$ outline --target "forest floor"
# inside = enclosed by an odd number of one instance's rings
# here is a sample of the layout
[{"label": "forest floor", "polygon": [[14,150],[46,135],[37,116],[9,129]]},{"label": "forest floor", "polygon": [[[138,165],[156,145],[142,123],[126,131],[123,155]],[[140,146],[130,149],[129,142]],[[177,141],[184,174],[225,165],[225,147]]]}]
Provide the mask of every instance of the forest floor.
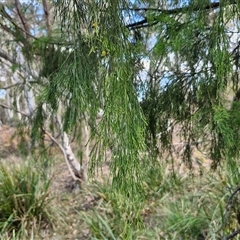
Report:
[{"label": "forest floor", "polygon": [[[109,171],[107,164],[98,169],[99,175],[95,176],[88,183],[83,185],[82,189],[77,190],[73,188],[73,182],[61,153],[57,147],[53,146],[49,149],[47,157],[40,157],[42,166],[47,168],[49,175],[52,179],[50,189],[51,195],[54,199],[51,203],[58,213],[59,218],[54,219],[55,225],[54,229],[46,227],[41,229],[30,238],[28,234],[25,238],[0,238],[4,240],[13,239],[19,240],[22,239],[70,240],[105,239],[167,239],[191,239],[195,240],[212,239],[216,239],[224,233],[222,232],[217,232],[221,226],[224,216],[223,212],[226,205],[227,197],[237,185],[240,178],[240,174],[230,172],[225,168],[213,173],[210,168],[211,161],[202,153],[195,150],[192,158],[194,171],[188,169],[178,158],[179,147],[175,148],[175,158],[174,163],[176,175],[170,175],[172,164],[164,164],[149,174],[149,179],[145,179],[146,191],[142,206],[140,213],[144,221],[144,226],[135,229],[130,223],[131,232],[129,229],[128,220],[124,220],[125,212],[124,206],[116,206],[114,203],[119,200],[119,196],[110,193],[108,181]],[[0,159],[3,163],[13,165],[19,165],[26,161],[29,161],[29,157],[23,157],[19,144],[22,140],[15,135],[16,128],[6,125],[0,126]],[[237,228],[238,220],[232,220],[226,231],[228,233]],[[178,146],[178,140],[176,136],[174,144]],[[190,174],[194,172],[194,177]]]},{"label": "forest floor", "polygon": [[[47,156],[44,156],[45,160],[40,156],[38,157],[42,163],[47,165],[50,177],[52,177],[50,189],[51,195],[54,196],[54,203],[55,207],[62,210],[67,216],[64,220],[65,223],[61,224],[61,228],[57,227],[55,232],[46,229],[42,230],[39,238],[45,240],[78,239],[84,240],[89,238],[90,231],[86,225],[81,219],[78,222],[76,211],[86,211],[93,208],[97,201],[102,198],[97,193],[91,192],[95,184],[86,185],[82,186],[82,189],[75,189],[74,181],[71,176],[61,151],[54,143],[53,145],[48,148]],[[22,140],[18,135],[15,127],[7,125],[2,125],[0,128],[0,161],[5,164],[14,166],[15,165],[23,164],[27,161],[32,161],[31,156],[29,157],[23,156],[21,148],[26,146],[21,146]],[[101,183],[109,174],[109,168],[107,163],[98,168],[95,177],[90,179],[90,182]],[[81,225],[80,232],[75,229],[77,225]],[[37,154],[41,156],[41,153]]]}]

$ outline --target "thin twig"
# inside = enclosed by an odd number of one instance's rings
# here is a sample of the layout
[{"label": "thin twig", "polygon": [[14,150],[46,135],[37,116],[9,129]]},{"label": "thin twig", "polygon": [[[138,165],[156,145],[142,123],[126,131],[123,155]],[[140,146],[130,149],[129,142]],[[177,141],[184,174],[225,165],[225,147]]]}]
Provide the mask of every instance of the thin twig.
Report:
[{"label": "thin twig", "polygon": [[[9,62],[13,64],[23,68],[23,65],[15,60],[14,58],[9,55],[9,54],[2,50],[0,50],[0,58],[4,59]],[[34,79],[38,79],[39,77],[35,74],[28,68],[26,69],[25,67],[26,72],[34,78]]]},{"label": "thin twig", "polygon": [[223,238],[223,240],[228,240],[233,238],[240,233],[240,228],[237,229],[237,230],[228,235]]},{"label": "thin twig", "polygon": [[24,113],[24,112],[17,109],[9,106],[5,104],[1,103],[0,102],[0,106],[4,108],[9,109],[21,114],[22,115],[28,118],[30,117],[30,115],[26,113]]},{"label": "thin twig", "polygon": [[[226,225],[227,219],[228,218],[230,209],[232,205],[234,196],[236,195],[239,190],[240,192],[240,186],[238,186],[230,196],[227,203],[226,208],[226,212],[224,218],[224,226]],[[223,240],[228,240],[233,238],[240,233],[240,228],[237,229],[237,230],[228,235],[223,237]]]},{"label": "thin twig", "polygon": [[6,90],[23,84],[25,83],[19,82],[17,83],[6,86],[2,86],[4,87],[0,86],[0,89],[2,89]]}]

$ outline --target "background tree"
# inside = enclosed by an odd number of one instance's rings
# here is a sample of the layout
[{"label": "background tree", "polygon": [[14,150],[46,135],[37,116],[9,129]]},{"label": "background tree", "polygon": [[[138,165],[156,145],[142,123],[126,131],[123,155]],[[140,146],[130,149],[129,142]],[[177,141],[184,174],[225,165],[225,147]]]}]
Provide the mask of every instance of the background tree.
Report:
[{"label": "background tree", "polygon": [[[65,60],[64,55],[66,51],[69,52],[64,46],[65,41],[70,41],[66,38],[63,43],[60,37],[57,25],[57,19],[54,20],[54,10],[51,2],[44,1],[33,1],[29,2],[15,1],[9,1],[1,4],[1,12],[2,48],[0,52],[2,73],[2,79],[1,89],[5,91],[5,102],[1,103],[1,107],[5,110],[4,115],[8,115],[8,121],[23,120],[23,128],[19,128],[26,133],[21,135],[25,141],[25,148],[33,147],[37,142],[38,146],[44,146],[44,136],[43,131],[39,131],[40,125],[34,125],[33,120],[35,116],[40,120],[47,116],[47,110],[45,105],[44,115],[39,115],[37,110],[43,106],[38,99],[46,84],[52,77]],[[56,121],[58,114],[51,115],[51,118],[46,118],[45,130],[51,130],[53,138],[59,134],[59,127]],[[65,157],[76,159],[68,143],[68,136],[63,137],[63,132],[61,135],[65,142],[63,146],[59,145]],[[27,131],[33,140],[30,144],[29,138],[24,139]],[[74,163],[79,169],[80,165],[77,161],[70,161]],[[64,152],[68,150],[68,155]]]},{"label": "background tree", "polygon": [[239,13],[238,3],[234,1],[205,2],[193,1],[186,3],[179,1],[163,1],[158,4],[147,2],[140,7],[135,5],[130,11],[139,16],[140,20],[134,20],[126,26],[131,30],[146,31],[154,33],[154,42],[149,54],[151,67],[148,76],[142,104],[148,124],[148,130],[152,139],[151,144],[156,145],[157,133],[161,132],[162,146],[171,149],[172,128],[169,128],[169,121],[181,128],[181,140],[185,143],[184,160],[190,160],[192,146],[201,143],[207,148],[215,166],[231,152],[231,156],[237,157],[239,153],[238,147],[234,146],[237,132],[233,127],[231,119],[233,111],[229,111],[229,103],[232,99],[229,95],[234,96],[239,87],[238,78],[238,41],[239,31],[237,20]]}]

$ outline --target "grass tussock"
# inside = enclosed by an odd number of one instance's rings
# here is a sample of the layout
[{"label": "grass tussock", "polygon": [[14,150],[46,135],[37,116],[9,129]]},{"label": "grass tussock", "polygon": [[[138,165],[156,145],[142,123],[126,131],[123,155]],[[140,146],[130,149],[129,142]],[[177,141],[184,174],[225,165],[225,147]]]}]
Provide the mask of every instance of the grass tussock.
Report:
[{"label": "grass tussock", "polygon": [[[198,240],[226,239],[233,232],[239,228],[240,222],[240,198],[236,193],[228,203],[230,197],[240,182],[240,174],[237,162],[233,161],[228,161],[216,171],[205,171],[198,175],[191,175],[168,171],[165,164],[155,164],[154,168],[146,169],[146,174],[139,197],[131,198],[112,188],[107,180],[90,182],[78,192],[62,188],[60,189],[56,182],[64,179],[62,165],[58,162],[46,165],[46,159],[39,164],[31,163],[13,164],[12,166],[0,165],[0,223],[1,239],[7,240],[32,239],[45,239],[114,240],[145,240],[150,239],[183,240],[187,239]],[[48,175],[56,166],[60,167],[58,177],[54,184],[54,188],[51,187],[51,179]],[[236,235],[234,239],[240,239],[240,235]],[[57,195],[53,193],[56,189]],[[56,214],[62,212],[61,216]]]},{"label": "grass tussock", "polygon": [[[169,239],[173,240],[190,239],[194,240],[217,239],[223,239],[239,228],[240,216],[239,203],[240,199],[236,196],[227,211],[227,203],[229,198],[238,184],[240,179],[240,174],[235,162],[229,161],[222,168],[217,170],[217,172],[209,171],[197,176],[183,176],[176,173],[168,173],[163,165],[159,165],[149,171],[146,178],[145,185],[145,197],[141,199],[141,204],[136,203],[139,208],[134,210],[135,212],[128,211],[131,200],[119,195],[113,193],[109,186],[103,185],[95,185],[93,192],[101,193],[101,200],[98,201],[93,208],[87,211],[78,211],[79,216],[87,223],[91,233],[90,239],[132,239]],[[240,239],[238,235],[233,239]]]},{"label": "grass tussock", "polygon": [[1,239],[18,239],[28,239],[41,228],[52,228],[54,225],[54,213],[52,203],[52,199],[49,191],[51,180],[46,174],[31,161],[20,164],[20,165],[16,164],[8,165],[2,162],[0,164],[0,233]]}]

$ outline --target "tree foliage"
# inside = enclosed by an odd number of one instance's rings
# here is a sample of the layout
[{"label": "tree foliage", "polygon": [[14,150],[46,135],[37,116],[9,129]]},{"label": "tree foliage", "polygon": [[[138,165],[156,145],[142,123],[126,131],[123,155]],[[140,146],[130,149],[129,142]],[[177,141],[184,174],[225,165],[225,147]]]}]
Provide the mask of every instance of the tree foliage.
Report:
[{"label": "tree foliage", "polygon": [[[181,131],[180,139],[185,147],[183,158],[191,164],[191,152],[194,145],[208,150],[215,167],[227,156],[234,158],[239,156],[239,146],[236,141],[239,137],[238,102],[239,74],[239,19],[240,4],[236,1],[202,1],[198,0],[182,1],[129,1],[125,0],[75,1],[58,0],[49,2],[52,10],[44,11],[36,34],[32,34],[35,22],[30,24],[30,17],[37,14],[37,7],[46,10],[46,1],[22,4],[18,1],[14,4],[1,4],[1,15],[0,26],[7,39],[11,36],[12,41],[8,42],[12,56],[7,56],[6,52],[0,51],[0,57],[4,60],[2,64],[11,63],[11,69],[20,76],[24,72],[23,81],[16,84],[33,89],[36,98],[35,111],[30,111],[33,125],[33,138],[50,116],[60,115],[63,120],[63,130],[69,133],[73,130],[77,132],[81,131],[79,122],[83,119],[90,123],[92,130],[92,137],[96,139],[96,145],[93,149],[90,166],[92,170],[99,162],[104,160],[104,150],[108,148],[112,149],[111,170],[113,181],[113,186],[126,193],[133,195],[141,189],[141,180],[152,156],[171,149],[174,126],[178,127]],[[104,114],[98,126],[95,122],[99,109],[103,109]],[[24,62],[14,61],[14,54],[20,52]],[[13,7],[18,10],[18,15],[14,15]],[[27,78],[28,72],[35,81]],[[47,13],[50,13],[56,17],[51,19]],[[161,149],[156,147],[161,140]],[[149,156],[144,156],[147,151]],[[29,92],[25,87],[25,93]]]},{"label": "tree foliage", "polygon": [[[96,145],[101,145],[101,153],[108,147],[111,147],[113,152],[111,167],[113,178],[113,184],[120,190],[127,192],[135,193],[139,191],[139,181],[143,176],[141,168],[143,162],[141,155],[145,150],[144,141],[144,128],[145,122],[137,97],[134,87],[133,81],[135,66],[135,48],[129,40],[129,31],[125,28],[124,21],[124,17],[119,10],[126,3],[113,1],[105,2],[78,2],[72,1],[70,5],[63,1],[58,1],[57,12],[62,22],[63,32],[68,32],[68,38],[71,45],[71,49],[66,60],[61,66],[57,74],[48,84],[43,95],[42,100],[49,104],[52,110],[57,110],[59,99],[68,105],[63,111],[64,126],[66,131],[70,131],[82,117],[92,119],[96,119],[99,108],[103,108],[104,114],[100,123],[93,131],[98,140]],[[105,160],[100,158],[91,160],[92,167],[97,164],[96,160]],[[93,156],[97,155],[93,151]]]},{"label": "tree foliage", "polygon": [[[155,42],[152,47],[149,56],[151,56],[151,68],[149,74],[147,88],[142,103],[148,119],[148,128],[153,138],[156,138],[156,132],[166,132],[168,126],[166,122],[170,119],[175,123],[181,125],[182,135],[182,141],[186,142],[185,160],[190,160],[189,147],[197,142],[205,142],[215,166],[231,151],[234,157],[239,156],[239,150],[236,144],[236,130],[231,119],[234,111],[228,106],[239,88],[238,77],[239,59],[238,47],[239,25],[238,21],[239,11],[239,4],[234,1],[222,1],[216,2],[204,1],[190,1],[186,3],[179,1],[168,1],[159,6],[134,7],[132,11],[138,12],[142,20],[127,25],[131,29],[146,30],[155,32]],[[163,139],[167,148],[172,142],[166,140],[163,133]]]}]

